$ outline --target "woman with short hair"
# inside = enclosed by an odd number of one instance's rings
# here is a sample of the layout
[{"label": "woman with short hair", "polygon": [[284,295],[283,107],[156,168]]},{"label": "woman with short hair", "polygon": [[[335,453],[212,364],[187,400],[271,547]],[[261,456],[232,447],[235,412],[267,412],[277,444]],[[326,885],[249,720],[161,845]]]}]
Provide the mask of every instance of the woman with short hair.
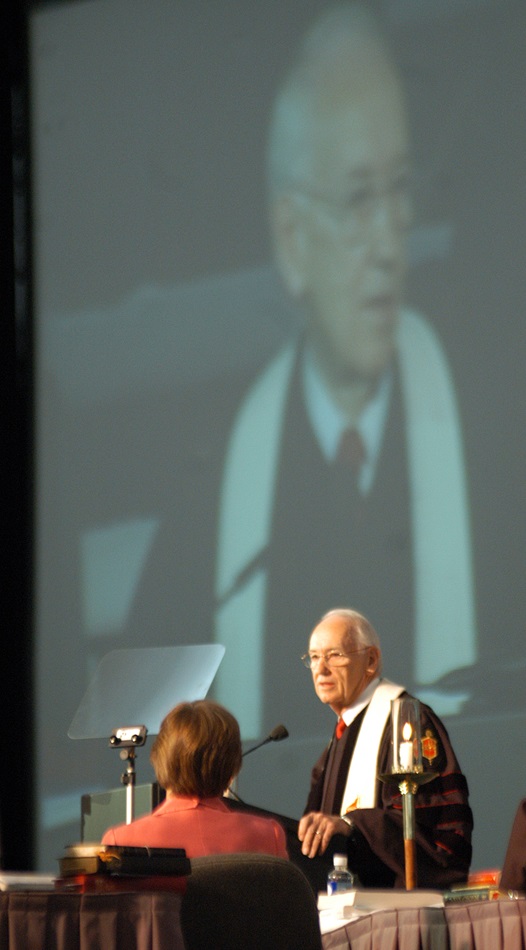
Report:
[{"label": "woman with short hair", "polygon": [[284,828],[275,820],[243,812],[231,811],[223,800],[223,794],[240,771],[242,760],[240,731],[236,718],[224,707],[212,700],[179,703],[164,718],[152,747],[150,757],[158,782],[166,792],[166,799],[149,814],[129,823],[116,826],[107,830],[102,838],[102,844],[134,846],[183,848],[189,858],[218,853],[255,852],[288,857]]}]

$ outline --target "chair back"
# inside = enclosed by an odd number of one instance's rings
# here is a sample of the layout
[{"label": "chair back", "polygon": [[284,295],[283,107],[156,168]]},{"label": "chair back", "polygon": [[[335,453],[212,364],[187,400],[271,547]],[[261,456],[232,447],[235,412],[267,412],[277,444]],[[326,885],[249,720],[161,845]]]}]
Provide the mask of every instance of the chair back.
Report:
[{"label": "chair back", "polygon": [[322,946],[316,900],[312,888],[302,871],[289,860],[266,854],[241,853],[213,855],[190,860],[192,869],[187,881],[187,888],[182,901],[181,924],[187,950],[297,950],[321,950]]}]

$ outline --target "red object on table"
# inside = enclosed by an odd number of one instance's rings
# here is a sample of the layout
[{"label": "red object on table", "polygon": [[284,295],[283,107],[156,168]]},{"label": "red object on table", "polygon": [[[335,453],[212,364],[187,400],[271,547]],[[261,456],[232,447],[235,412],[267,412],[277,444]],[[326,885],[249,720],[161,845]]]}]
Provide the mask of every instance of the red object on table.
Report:
[{"label": "red object on table", "polygon": [[80,874],[69,877],[59,878],[55,881],[55,890],[65,893],[115,893],[143,891],[154,892],[176,892],[184,894],[186,890],[187,877],[183,875],[178,876],[160,875],[145,876],[96,874]]}]

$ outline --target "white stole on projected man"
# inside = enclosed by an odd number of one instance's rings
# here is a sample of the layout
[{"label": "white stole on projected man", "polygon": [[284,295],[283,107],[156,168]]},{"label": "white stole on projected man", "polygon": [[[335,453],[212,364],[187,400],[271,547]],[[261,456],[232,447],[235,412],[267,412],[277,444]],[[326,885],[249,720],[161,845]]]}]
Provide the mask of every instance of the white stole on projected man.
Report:
[{"label": "white stole on projected man", "polygon": [[[460,422],[450,370],[443,348],[433,329],[420,315],[404,309],[400,315],[397,343],[397,355],[407,429],[414,566],[416,574],[414,681],[427,685],[454,669],[473,664],[476,658],[476,640],[473,575],[468,500]],[[267,568],[257,560],[269,544],[283,420],[297,349],[296,341],[284,347],[257,378],[238,412],[228,445],[221,489],[216,577],[215,639],[227,649],[215,683],[217,699],[229,706],[242,723],[243,737],[257,737],[261,734],[265,614]]]}]

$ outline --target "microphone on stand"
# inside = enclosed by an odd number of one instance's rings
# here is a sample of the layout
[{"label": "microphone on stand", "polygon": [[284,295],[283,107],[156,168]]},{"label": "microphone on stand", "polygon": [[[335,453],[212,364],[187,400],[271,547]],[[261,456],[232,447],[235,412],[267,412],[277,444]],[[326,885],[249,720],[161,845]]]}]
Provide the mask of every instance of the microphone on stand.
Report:
[{"label": "microphone on stand", "polygon": [[[283,724],[279,724],[273,729],[265,739],[243,752],[241,757],[243,757],[256,750],[269,742],[281,741],[289,736],[288,730]],[[230,786],[225,793],[225,797],[233,799],[242,805],[246,804]]]},{"label": "microphone on stand", "polygon": [[283,724],[279,724],[273,729],[265,739],[242,753],[243,758],[245,756],[266,744],[272,741],[281,741],[289,736],[288,730]]}]

